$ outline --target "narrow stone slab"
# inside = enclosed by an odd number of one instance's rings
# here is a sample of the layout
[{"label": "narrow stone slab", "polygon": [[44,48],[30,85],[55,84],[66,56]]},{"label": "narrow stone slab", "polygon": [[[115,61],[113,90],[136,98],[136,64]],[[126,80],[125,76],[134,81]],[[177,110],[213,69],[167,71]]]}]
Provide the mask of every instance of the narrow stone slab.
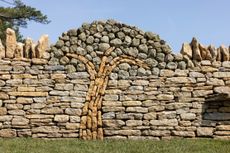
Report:
[{"label": "narrow stone slab", "polygon": [[48,93],[46,92],[9,92],[8,94],[12,96],[16,96],[27,97],[44,97],[48,96]]}]

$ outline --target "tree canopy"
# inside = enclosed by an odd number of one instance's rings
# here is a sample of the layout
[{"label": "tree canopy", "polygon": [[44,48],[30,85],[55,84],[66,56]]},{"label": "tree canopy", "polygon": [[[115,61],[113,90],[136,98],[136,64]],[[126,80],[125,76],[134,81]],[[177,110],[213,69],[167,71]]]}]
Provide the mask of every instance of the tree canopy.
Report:
[{"label": "tree canopy", "polygon": [[4,41],[3,42],[5,41],[5,32],[7,28],[11,28],[15,30],[18,41],[22,41],[22,37],[24,37],[20,34],[19,29],[20,27],[25,28],[27,27],[29,21],[32,21],[44,24],[47,24],[51,21],[49,21],[47,16],[42,13],[41,11],[36,9],[36,8],[29,6],[25,4],[20,0],[11,0],[11,2],[4,0],[0,0],[0,2],[10,5],[6,7],[1,6],[0,9],[0,39]]}]

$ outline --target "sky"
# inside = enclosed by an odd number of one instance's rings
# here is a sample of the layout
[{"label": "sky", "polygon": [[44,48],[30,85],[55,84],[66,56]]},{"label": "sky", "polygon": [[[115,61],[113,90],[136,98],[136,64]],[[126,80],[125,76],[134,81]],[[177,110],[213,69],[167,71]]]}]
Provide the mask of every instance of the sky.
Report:
[{"label": "sky", "polygon": [[[160,35],[161,39],[165,40],[171,47],[174,53],[179,52],[183,42],[190,42],[193,36],[195,37],[204,45],[214,44],[216,46],[223,44],[227,46],[230,44],[230,0],[64,0],[21,0],[26,4],[34,7],[40,10],[47,15],[51,23],[47,25],[31,22],[28,23],[28,28],[20,30],[25,37],[30,37],[37,41],[42,34],[48,34],[50,38],[50,43],[55,43],[61,35],[62,33],[71,29],[80,27],[85,22],[90,23],[95,20],[99,20],[114,19],[120,22],[136,26],[145,31],[151,31]],[[3,2],[0,2],[0,6],[2,6]]]}]

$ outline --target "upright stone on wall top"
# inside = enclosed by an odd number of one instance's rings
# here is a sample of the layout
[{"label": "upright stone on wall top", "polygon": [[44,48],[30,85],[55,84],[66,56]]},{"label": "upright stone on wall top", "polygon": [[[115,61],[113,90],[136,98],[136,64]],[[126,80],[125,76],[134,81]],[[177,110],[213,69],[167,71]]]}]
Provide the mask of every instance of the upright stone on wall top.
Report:
[{"label": "upright stone on wall top", "polygon": [[6,33],[6,57],[9,58],[14,58],[14,54],[16,47],[17,44],[15,31],[9,28],[7,28]]},{"label": "upright stone on wall top", "polygon": [[19,42],[20,43],[17,43],[15,51],[15,58],[23,58],[23,48],[24,44]]},{"label": "upright stone on wall top", "polygon": [[0,39],[0,59],[5,58],[5,48],[2,43]]},{"label": "upright stone on wall top", "polygon": [[38,42],[36,56],[38,58],[42,58],[42,57],[44,53],[48,48],[49,46],[49,42],[48,35],[42,35]]}]

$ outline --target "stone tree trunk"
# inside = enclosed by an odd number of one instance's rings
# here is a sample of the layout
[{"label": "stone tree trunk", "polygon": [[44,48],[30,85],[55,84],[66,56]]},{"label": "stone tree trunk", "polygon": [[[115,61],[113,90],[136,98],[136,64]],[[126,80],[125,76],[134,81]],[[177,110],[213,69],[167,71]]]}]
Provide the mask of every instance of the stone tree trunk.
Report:
[{"label": "stone tree trunk", "polygon": [[96,139],[103,140],[104,134],[103,136],[102,113],[102,99],[105,93],[106,88],[108,83],[110,73],[112,72],[115,67],[122,63],[127,63],[135,65],[137,65],[144,68],[148,68],[148,66],[142,61],[129,56],[123,55],[120,56],[115,58],[110,62],[108,62],[108,57],[115,48],[111,47],[106,51],[102,57],[101,63],[98,72],[96,71],[95,67],[89,60],[84,57],[80,55],[72,54],[67,54],[67,56],[78,59],[86,65],[87,70],[90,75],[90,83],[86,98],[86,101],[83,108],[81,117],[80,130],[80,138],[84,139],[85,140],[94,140]]}]

